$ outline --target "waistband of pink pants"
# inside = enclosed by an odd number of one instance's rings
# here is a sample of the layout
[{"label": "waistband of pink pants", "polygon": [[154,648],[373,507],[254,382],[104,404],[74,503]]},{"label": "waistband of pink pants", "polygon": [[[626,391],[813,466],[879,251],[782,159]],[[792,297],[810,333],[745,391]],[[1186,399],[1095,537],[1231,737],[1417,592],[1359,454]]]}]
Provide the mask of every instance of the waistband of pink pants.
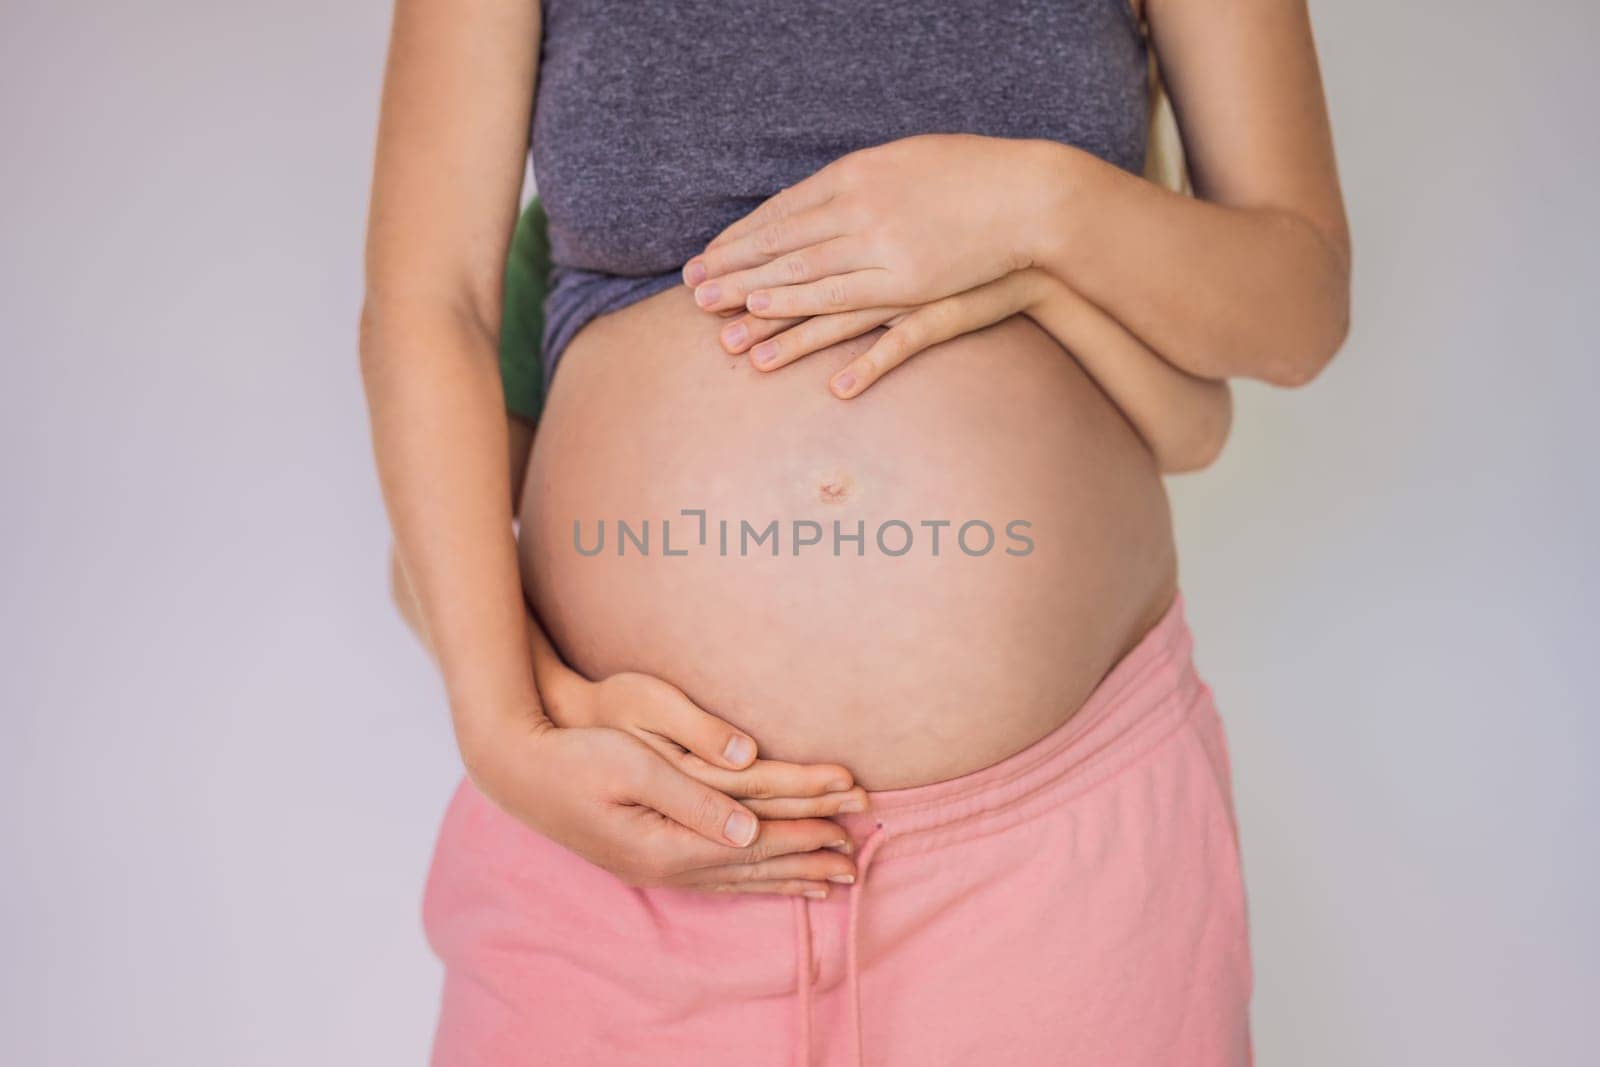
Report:
[{"label": "waistband of pink pants", "polygon": [[[922,786],[871,792],[867,811],[834,816],[856,843],[857,882],[849,896],[846,937],[846,973],[855,1064],[865,1065],[860,986],[859,933],[862,896],[870,884],[869,869],[885,855],[926,852],[998,832],[1065,803],[1129,766],[1181,727],[1206,690],[1191,661],[1192,641],[1180,592],[1158,622],[1106,675],[1075,714],[1047,735],[997,764],[956,778]],[[811,1062],[812,1014],[810,911],[804,899],[793,898],[797,989],[797,1057],[802,1065]]]},{"label": "waistband of pink pants", "polygon": [[1180,591],[1155,626],[1103,678],[1076,713],[1045,736],[998,763],[965,775],[928,785],[870,792],[867,811],[833,817],[859,842],[868,837],[894,838],[895,851],[925,851],[992,833],[1067,801],[1136,760],[1182,724],[1206,688],[1191,660],[1193,643]]}]

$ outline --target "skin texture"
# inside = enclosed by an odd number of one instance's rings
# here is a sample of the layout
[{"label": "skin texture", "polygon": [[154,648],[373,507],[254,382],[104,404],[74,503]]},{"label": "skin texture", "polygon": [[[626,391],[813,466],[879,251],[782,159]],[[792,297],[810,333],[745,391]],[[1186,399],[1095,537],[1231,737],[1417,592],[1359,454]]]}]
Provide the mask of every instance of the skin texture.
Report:
[{"label": "skin texture", "polygon": [[[565,661],[588,678],[635,671],[662,679],[759,741],[768,758],[843,763],[868,790],[913,786],[960,775],[1003,759],[1060,724],[1170,602],[1175,581],[1170,516],[1153,455],[1101,389],[1046,331],[1020,314],[936,345],[859,398],[843,403],[824,388],[827,375],[871,342],[871,334],[819,352],[789,373],[763,374],[721,353],[716,320],[695,306],[687,288],[673,287],[592,322],[573,340],[556,372],[535,441],[521,513],[522,574],[531,603]],[[869,530],[862,549],[804,551],[781,529],[782,547],[740,545],[740,520],[775,530],[809,522]],[[924,522],[988,521],[1002,547],[986,554],[956,551],[952,524],[937,555]],[[620,551],[614,523],[653,519],[652,552]],[[923,529],[909,550],[879,551],[873,533],[892,520]],[[684,508],[705,508],[711,522],[730,522],[728,551],[713,529],[702,543]],[[1005,527],[1023,519],[1035,536],[1033,550],[1006,555]],[[575,523],[593,545],[598,521],[612,522],[606,550],[585,557],[574,545]],[[666,559],[662,520],[673,515],[672,544],[705,544],[682,558]]]},{"label": "skin texture", "polygon": [[[529,0],[399,0],[386,80],[370,221],[361,351],[380,480],[423,630],[438,655],[467,772],[488,796],[515,816],[636,884],[659,884],[737,863],[745,867],[830,844],[825,820],[764,822],[752,847],[735,847],[720,835],[736,801],[689,776],[626,727],[558,726],[550,720],[534,668],[536,642],[518,586],[507,467],[509,445],[494,357],[504,256],[516,209],[537,60],[539,6]],[[779,301],[746,312],[757,319],[804,318],[875,306],[917,308],[1037,267],[1175,366],[1200,379],[1246,374],[1288,386],[1309,381],[1337,348],[1348,318],[1348,246],[1304,4],[1269,0],[1157,0],[1148,14],[1191,157],[1199,201],[1176,197],[1059,146],[1035,146],[1022,201],[994,185],[996,230],[953,241],[940,225],[954,206],[936,196],[907,203],[908,174],[941,154],[854,170],[854,202],[869,205],[840,231],[858,235],[877,225],[869,267],[897,277],[874,297],[823,287],[821,306]],[[940,274],[909,231],[886,224],[911,211],[978,270]],[[764,224],[799,204],[781,195],[750,218]],[[1026,203],[1038,208],[1025,228],[1002,222]],[[894,264],[929,263],[932,282]]]}]

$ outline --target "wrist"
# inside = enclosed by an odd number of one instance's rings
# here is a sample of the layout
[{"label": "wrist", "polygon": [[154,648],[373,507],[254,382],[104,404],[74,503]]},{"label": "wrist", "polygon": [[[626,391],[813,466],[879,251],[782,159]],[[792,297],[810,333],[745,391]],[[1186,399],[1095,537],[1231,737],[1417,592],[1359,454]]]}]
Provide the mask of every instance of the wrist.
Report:
[{"label": "wrist", "polygon": [[1060,279],[1066,279],[1073,258],[1083,250],[1079,223],[1087,216],[1082,204],[1094,176],[1094,166],[1100,160],[1081,149],[1054,141],[1038,139],[1026,141],[1023,168],[1031,195],[1019,198],[1023,208],[1016,233],[1019,263],[1042,268]]},{"label": "wrist", "polygon": [[501,720],[490,729],[486,723],[467,733],[457,732],[458,748],[466,776],[482,794],[496,800],[517,782],[526,781],[531,773],[537,775],[536,758],[546,747],[541,741],[556,730],[555,725],[542,716],[510,720]]},{"label": "wrist", "polygon": [[587,712],[589,698],[594,686],[589,680],[561,663],[557,661],[540,664],[536,671],[541,701],[545,718],[557,726],[574,726],[585,725],[590,721]]},{"label": "wrist", "polygon": [[479,733],[470,738],[458,738],[463,768],[467,778],[479,792],[505,810],[527,812],[528,784],[532,782],[559,780],[544,769],[545,756],[553,747],[545,741],[559,731],[554,725],[542,717],[504,725],[497,733]]},{"label": "wrist", "polygon": [[1033,314],[1043,306],[1054,303],[1062,294],[1066,288],[1062,283],[1046,270],[1038,266],[1030,266],[1014,273],[1010,276],[1018,283],[1021,303],[1020,312],[1024,314]]},{"label": "wrist", "polygon": [[554,727],[538,697],[530,699],[468,701],[452,700],[452,723],[459,753],[469,775],[476,781],[479,776],[489,774],[502,756],[511,751],[521,751],[521,743]]}]

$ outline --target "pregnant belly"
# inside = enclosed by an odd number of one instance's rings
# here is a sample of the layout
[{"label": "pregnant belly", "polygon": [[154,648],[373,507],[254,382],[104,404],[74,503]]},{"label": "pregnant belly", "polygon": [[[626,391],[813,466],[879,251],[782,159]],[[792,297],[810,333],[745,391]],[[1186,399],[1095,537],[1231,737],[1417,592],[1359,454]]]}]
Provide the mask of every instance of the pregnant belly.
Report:
[{"label": "pregnant belly", "polygon": [[771,759],[840,761],[872,790],[924,784],[988,766],[1028,745],[1070,717],[1106,672],[1156,622],[1175,590],[1175,560],[1166,497],[1149,451],[1071,356],[1029,320],[1018,316],[926,351],[849,403],[828,395],[825,381],[879,331],[766,375],[722,353],[715,336],[721,321],[697,308],[679,286],[589,324],[566,350],[538,429],[523,499],[522,569],[530,600],[567,661],[591,678],[631,669],[670,680],[704,708],[749,731]]}]

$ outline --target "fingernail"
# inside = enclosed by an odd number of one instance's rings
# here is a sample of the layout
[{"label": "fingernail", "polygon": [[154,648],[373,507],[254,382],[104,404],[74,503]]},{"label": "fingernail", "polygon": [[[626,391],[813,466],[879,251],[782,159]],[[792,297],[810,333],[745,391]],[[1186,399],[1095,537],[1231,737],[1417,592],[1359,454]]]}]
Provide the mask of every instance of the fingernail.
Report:
[{"label": "fingernail", "polygon": [[743,344],[748,337],[748,330],[744,323],[736,322],[724,330],[722,336],[727,345],[737,347]]},{"label": "fingernail", "polygon": [[718,302],[721,296],[721,289],[719,283],[708,283],[697,288],[695,292],[696,302],[703,307],[708,307]]},{"label": "fingernail", "polygon": [[756,345],[751,351],[751,357],[757,365],[768,365],[778,356],[778,347],[775,341],[768,340]]},{"label": "fingernail", "polygon": [[804,896],[813,899],[826,899],[829,895],[827,889],[815,889],[804,891]]},{"label": "fingernail", "polygon": [[692,261],[686,265],[684,272],[684,281],[691,286],[697,286],[707,278],[707,271],[705,265],[699,261]]},{"label": "fingernail", "polygon": [[828,881],[839,884],[854,884],[855,878],[853,875],[845,873],[836,873],[828,877]]},{"label": "fingernail", "polygon": [[851,788],[851,782],[846,779],[835,779],[827,787],[828,792],[841,792]]},{"label": "fingernail", "polygon": [[850,854],[853,850],[853,844],[847,839],[835,842],[825,847],[846,854]]},{"label": "fingernail", "polygon": [[753,815],[741,809],[730,814],[725,824],[724,830],[726,838],[736,846],[743,847],[749,845],[755,838],[757,831],[757,822]]},{"label": "fingernail", "polygon": [[769,292],[759,291],[750,295],[747,302],[747,307],[753,311],[759,311],[770,307],[771,299]]},{"label": "fingernail", "polygon": [[736,766],[743,767],[754,757],[755,751],[754,743],[750,739],[736,734],[728,740],[723,753],[726,760]]},{"label": "fingernail", "polygon": [[840,804],[838,811],[842,813],[857,813],[866,810],[866,805],[863,799],[856,797],[851,797]]},{"label": "fingernail", "polygon": [[833,383],[836,390],[841,393],[847,393],[853,388],[856,383],[856,379],[853,374],[848,373],[842,373],[834,378]]}]

